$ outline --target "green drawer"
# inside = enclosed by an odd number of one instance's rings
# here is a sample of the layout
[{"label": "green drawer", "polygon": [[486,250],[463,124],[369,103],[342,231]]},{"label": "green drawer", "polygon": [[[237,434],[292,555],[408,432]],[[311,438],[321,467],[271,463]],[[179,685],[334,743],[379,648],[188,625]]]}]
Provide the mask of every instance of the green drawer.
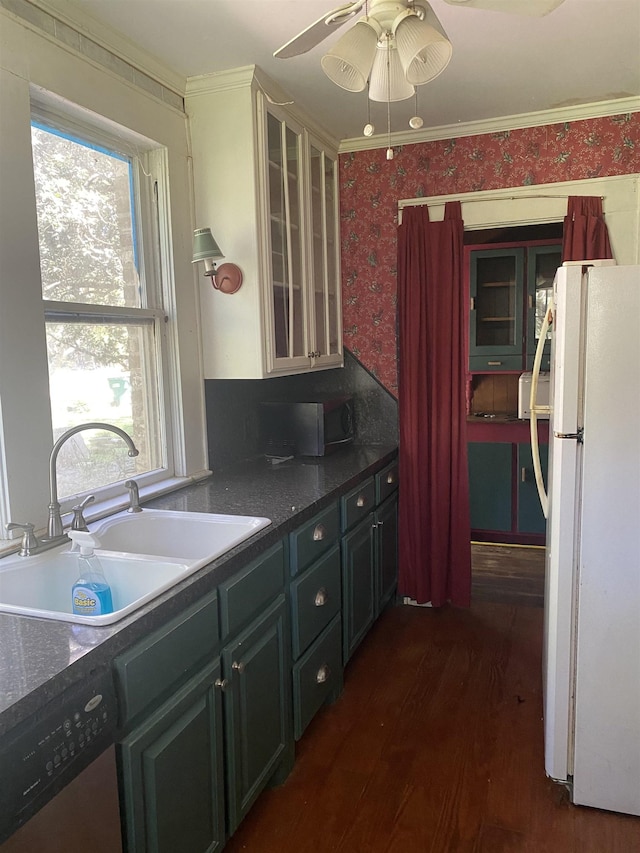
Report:
[{"label": "green drawer", "polygon": [[342,530],[344,531],[350,528],[358,521],[369,513],[373,509],[375,501],[375,485],[374,478],[372,477],[363,482],[341,498]]},{"label": "green drawer", "polygon": [[340,532],[338,503],[336,503],[326,509],[290,535],[290,552],[291,574],[295,575],[303,570],[329,549],[337,541]]},{"label": "green drawer", "polygon": [[290,588],[292,613],[292,647],[294,659],[299,657],[341,609],[341,565],[339,544],[337,544],[310,569],[292,583]]},{"label": "green drawer", "polygon": [[398,488],[398,460],[396,459],[375,475],[376,493],[376,503],[380,504]]},{"label": "green drawer", "polygon": [[220,603],[220,620],[223,639],[242,627],[274,598],[283,591],[285,580],[284,555],[284,543],[280,542],[243,569],[219,585],[218,592]]},{"label": "green drawer", "polygon": [[219,644],[219,631],[217,597],[215,591],[193,605],[166,625],[151,634],[130,650],[116,658],[114,666],[119,703],[119,722],[121,726],[133,719],[144,710],[168,694],[198,668],[209,661],[217,652]]},{"label": "green drawer", "polygon": [[475,355],[469,357],[469,367],[470,371],[483,372],[523,370],[523,360],[522,355],[503,355],[489,356]]},{"label": "green drawer", "polygon": [[324,632],[293,668],[294,735],[296,740],[300,739],[306,728],[326,699],[336,699],[342,689],[343,677],[341,642],[341,619],[337,615]]}]

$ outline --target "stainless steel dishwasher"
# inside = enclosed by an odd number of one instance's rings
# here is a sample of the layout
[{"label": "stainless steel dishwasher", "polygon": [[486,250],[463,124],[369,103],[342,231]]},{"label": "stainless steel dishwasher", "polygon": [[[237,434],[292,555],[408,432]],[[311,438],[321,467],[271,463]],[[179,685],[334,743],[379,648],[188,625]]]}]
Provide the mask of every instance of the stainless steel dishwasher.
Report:
[{"label": "stainless steel dishwasher", "polygon": [[6,735],[0,747],[0,829],[0,853],[87,853],[120,853],[122,849],[115,750],[112,744],[116,721],[116,702],[113,681],[109,670],[103,670],[76,684]]}]

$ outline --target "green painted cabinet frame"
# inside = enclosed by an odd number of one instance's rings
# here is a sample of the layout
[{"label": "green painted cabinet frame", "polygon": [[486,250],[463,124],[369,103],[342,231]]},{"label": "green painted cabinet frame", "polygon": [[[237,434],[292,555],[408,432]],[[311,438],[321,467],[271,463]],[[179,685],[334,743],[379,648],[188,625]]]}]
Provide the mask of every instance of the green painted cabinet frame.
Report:
[{"label": "green painted cabinet frame", "polygon": [[224,695],[228,832],[234,832],[263,788],[281,765],[285,777],[293,763],[293,735],[291,713],[290,660],[286,603],[284,595],[280,595],[270,607],[222,650],[222,663],[225,686]]},{"label": "green painted cabinet frame", "polygon": [[377,615],[376,598],[376,570],[374,545],[375,527],[374,516],[372,512],[343,537],[341,545],[342,556],[343,610],[343,661],[345,665],[372,625]]},{"label": "green painted cabinet frame", "polygon": [[221,695],[214,685],[220,676],[220,663],[216,661],[203,669],[181,688],[120,743],[118,752],[120,769],[123,779],[123,798],[126,817],[126,844],[128,853],[211,853],[222,849],[225,843],[224,788],[222,750],[222,712]]},{"label": "green painted cabinet frame", "polygon": [[375,510],[376,539],[375,548],[376,572],[376,615],[379,615],[394,595],[397,585],[398,561],[398,497],[396,492]]}]

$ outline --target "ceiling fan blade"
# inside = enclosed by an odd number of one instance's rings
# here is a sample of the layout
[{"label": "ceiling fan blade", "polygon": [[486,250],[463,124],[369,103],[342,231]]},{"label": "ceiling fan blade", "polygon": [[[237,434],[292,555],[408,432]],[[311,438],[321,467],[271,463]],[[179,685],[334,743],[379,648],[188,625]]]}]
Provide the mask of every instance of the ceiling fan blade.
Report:
[{"label": "ceiling fan blade", "polygon": [[565,0],[446,0],[444,1],[454,6],[501,12],[514,14],[534,16],[543,16],[551,12],[563,3]]},{"label": "ceiling fan blade", "polygon": [[320,18],[273,53],[273,57],[284,59],[300,55],[307,52],[323,41],[330,34],[359,12],[365,4],[365,0],[355,0],[325,14]]}]

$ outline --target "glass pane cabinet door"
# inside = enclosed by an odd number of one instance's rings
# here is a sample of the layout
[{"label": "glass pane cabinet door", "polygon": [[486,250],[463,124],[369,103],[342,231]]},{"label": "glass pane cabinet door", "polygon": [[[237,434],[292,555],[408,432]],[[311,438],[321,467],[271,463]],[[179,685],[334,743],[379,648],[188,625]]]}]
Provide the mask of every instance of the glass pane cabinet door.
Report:
[{"label": "glass pane cabinet door", "polygon": [[303,267],[301,233],[301,136],[272,114],[267,113],[268,172],[270,216],[272,295],[274,325],[274,355],[276,359],[294,358],[305,355],[304,304],[303,287]]},{"label": "glass pane cabinet door", "polygon": [[[527,368],[532,367],[544,317],[551,299],[553,290],[553,283],[557,269],[561,264],[561,246],[557,245],[529,247],[528,251],[527,264]],[[551,330],[549,330],[545,344],[541,369],[547,372],[550,368],[550,352]]]},{"label": "glass pane cabinet door", "polygon": [[326,257],[327,293],[328,351],[330,355],[337,355],[342,352],[341,339],[341,325],[340,320],[341,314],[338,255],[339,249],[338,241],[337,190],[337,162],[324,154],[325,221],[326,243]]},{"label": "glass pane cabinet door", "polygon": [[337,189],[337,163],[323,151],[311,143],[310,149],[311,207],[311,238],[312,246],[311,257],[313,267],[311,271],[311,320],[315,344],[312,340],[316,359],[329,356],[337,356],[341,353],[340,330],[340,315],[337,249],[337,216],[336,209]]},{"label": "glass pane cabinet door", "polygon": [[311,272],[312,292],[313,296],[311,308],[313,319],[315,345],[315,353],[324,355],[327,351],[327,322],[326,311],[327,265],[325,231],[325,203],[323,161],[323,153],[312,145],[310,151],[311,198],[311,222],[312,260],[313,268]]},{"label": "glass pane cabinet door", "polygon": [[[522,365],[523,280],[524,250],[520,248],[508,249],[494,249],[473,251],[470,256],[470,352],[472,369],[519,369]],[[474,363],[473,358],[482,359],[484,363]]]}]

